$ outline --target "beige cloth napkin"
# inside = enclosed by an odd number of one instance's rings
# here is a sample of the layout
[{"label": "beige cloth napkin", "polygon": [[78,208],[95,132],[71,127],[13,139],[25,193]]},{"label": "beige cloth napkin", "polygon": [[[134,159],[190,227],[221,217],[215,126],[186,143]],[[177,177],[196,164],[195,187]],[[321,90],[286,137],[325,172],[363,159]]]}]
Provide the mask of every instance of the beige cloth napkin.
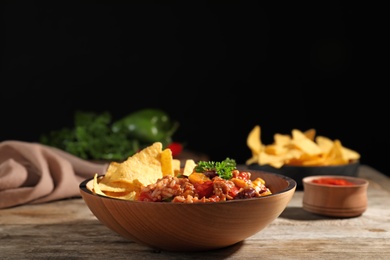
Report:
[{"label": "beige cloth napkin", "polygon": [[109,163],[103,164],[93,163],[79,158],[59,149],[37,143],[22,142],[22,141],[7,140],[0,143],[0,209],[12,207],[27,204],[35,204],[68,198],[76,197],[80,197],[79,184],[84,180],[88,178],[93,177],[95,173],[102,174],[106,171]]}]

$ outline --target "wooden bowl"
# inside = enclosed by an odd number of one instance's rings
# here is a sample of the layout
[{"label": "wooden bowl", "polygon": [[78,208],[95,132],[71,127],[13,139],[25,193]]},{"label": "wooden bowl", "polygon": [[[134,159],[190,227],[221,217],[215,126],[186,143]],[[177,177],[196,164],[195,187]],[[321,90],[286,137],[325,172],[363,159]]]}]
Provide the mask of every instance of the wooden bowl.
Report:
[{"label": "wooden bowl", "polygon": [[[359,216],[365,212],[367,208],[367,189],[369,182],[366,180],[361,178],[348,176],[330,175],[324,175],[320,176],[309,176],[302,179],[304,192],[303,199],[303,209],[309,212],[321,215],[335,217],[354,217]],[[339,179],[353,183],[351,185],[343,185],[327,184],[315,183],[312,181],[325,178]]]},{"label": "wooden bowl", "polygon": [[104,225],[125,238],[158,250],[175,251],[201,251],[222,248],[235,244],[255,234],[265,228],[281,214],[291,199],[296,189],[296,182],[291,178],[277,174],[251,170],[252,179],[259,177],[263,178],[273,194],[268,196],[246,199],[221,202],[197,203],[144,202],[123,200],[96,195],[91,190],[93,179],[87,179],[79,185],[81,195],[90,210]]}]

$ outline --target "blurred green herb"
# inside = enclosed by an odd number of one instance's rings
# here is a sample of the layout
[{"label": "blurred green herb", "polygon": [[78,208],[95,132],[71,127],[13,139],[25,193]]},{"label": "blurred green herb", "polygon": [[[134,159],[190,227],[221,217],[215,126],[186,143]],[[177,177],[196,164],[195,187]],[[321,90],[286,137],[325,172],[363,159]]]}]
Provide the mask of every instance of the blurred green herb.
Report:
[{"label": "blurred green herb", "polygon": [[79,111],[75,112],[74,123],[74,128],[65,128],[44,134],[40,138],[40,143],[58,148],[84,159],[95,160],[106,160],[121,161],[157,141],[161,142],[165,148],[172,142],[172,137],[179,125],[178,122],[172,121],[165,112],[157,109],[143,109],[134,112],[117,121],[113,122],[110,113],[106,112],[99,114],[91,112],[85,112]]}]

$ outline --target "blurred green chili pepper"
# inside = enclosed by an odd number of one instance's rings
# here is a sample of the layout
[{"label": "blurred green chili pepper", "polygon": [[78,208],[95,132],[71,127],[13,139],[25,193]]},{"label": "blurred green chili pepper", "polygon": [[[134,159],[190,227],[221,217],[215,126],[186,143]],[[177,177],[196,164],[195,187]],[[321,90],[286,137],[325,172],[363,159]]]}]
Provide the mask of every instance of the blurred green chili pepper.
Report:
[{"label": "blurred green chili pepper", "polygon": [[168,114],[163,111],[158,109],[148,108],[149,109],[144,109],[134,112],[112,124],[112,131],[115,133],[121,133],[132,139],[136,139],[142,142],[147,143],[151,143],[159,141],[165,146],[172,142],[172,136],[179,126],[178,122],[173,121],[169,118]]}]

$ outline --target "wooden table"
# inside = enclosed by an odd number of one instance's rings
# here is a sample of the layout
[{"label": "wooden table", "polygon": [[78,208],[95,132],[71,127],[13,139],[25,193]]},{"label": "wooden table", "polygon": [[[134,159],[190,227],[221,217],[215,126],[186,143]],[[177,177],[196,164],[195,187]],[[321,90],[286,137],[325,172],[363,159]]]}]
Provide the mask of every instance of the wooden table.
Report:
[{"label": "wooden table", "polygon": [[39,205],[28,205],[7,209],[0,210],[0,259],[63,259],[67,258],[78,259],[252,259],[349,259],[389,259],[390,255],[390,178],[366,165],[362,165],[359,169],[359,177],[367,178],[370,182],[368,192],[368,210],[359,217],[343,219],[322,217],[306,212],[302,208],[302,201],[303,191],[298,190],[284,212],[272,223],[265,229],[242,242],[227,248],[212,251],[193,253],[178,253],[153,250],[122,238],[101,224],[89,210],[83,200],[79,198],[65,200]]}]

